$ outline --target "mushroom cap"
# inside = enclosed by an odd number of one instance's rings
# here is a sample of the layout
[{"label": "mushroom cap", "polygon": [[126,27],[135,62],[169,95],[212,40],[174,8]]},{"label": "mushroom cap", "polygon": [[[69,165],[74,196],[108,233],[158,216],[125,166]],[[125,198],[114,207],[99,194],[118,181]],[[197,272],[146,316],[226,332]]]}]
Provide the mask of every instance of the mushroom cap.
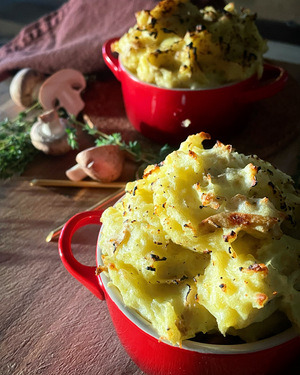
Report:
[{"label": "mushroom cap", "polygon": [[81,151],[76,157],[76,161],[82,168],[87,175],[93,179],[98,180],[104,182],[109,182],[117,180],[120,176],[122,172],[124,163],[124,155],[118,146],[114,145],[106,145],[102,146],[94,147]]},{"label": "mushroom cap", "polygon": [[10,84],[9,90],[11,98],[16,105],[21,106],[26,108],[31,106],[37,101],[38,97],[39,89],[46,77],[45,75],[30,68],[24,68],[19,71],[13,78]]},{"label": "mushroom cap", "polygon": [[49,111],[40,116],[39,116],[38,120],[34,123],[31,129],[30,134],[31,141],[34,147],[46,154],[55,155],[61,155],[66,153],[70,151],[71,147],[68,142],[68,138],[67,134],[65,130],[66,126],[65,120],[58,117],[55,111]]},{"label": "mushroom cap", "polygon": [[62,69],[49,77],[42,85],[39,92],[39,101],[45,110],[56,109],[62,107],[70,114],[77,116],[79,112],[83,109],[85,105],[80,96],[81,91],[86,87],[86,82],[84,77],[81,72],[73,69]]}]

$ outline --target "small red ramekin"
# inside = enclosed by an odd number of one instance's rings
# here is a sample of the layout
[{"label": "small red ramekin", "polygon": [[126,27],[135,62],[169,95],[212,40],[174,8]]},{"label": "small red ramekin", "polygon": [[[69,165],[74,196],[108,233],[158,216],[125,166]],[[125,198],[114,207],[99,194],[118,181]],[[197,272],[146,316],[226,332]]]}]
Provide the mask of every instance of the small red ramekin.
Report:
[{"label": "small red ramekin", "polygon": [[[105,62],[115,76],[121,83],[124,102],[128,119],[137,130],[147,137],[160,143],[177,143],[186,139],[188,135],[204,131],[216,138],[237,127],[236,121],[244,111],[248,104],[274,95],[284,87],[288,77],[287,73],[283,68],[269,64],[264,64],[264,72],[261,80],[254,76],[246,80],[237,83],[225,85],[218,88],[204,89],[174,89],[162,88],[155,85],[146,83],[141,81],[124,67],[119,59],[115,57],[111,49],[112,44],[119,39],[115,38],[107,41],[102,48],[102,54]],[[183,124],[185,120],[189,120],[190,124],[187,128]]]},{"label": "small red ramekin", "polygon": [[[300,353],[300,337],[296,331],[291,329],[269,338],[252,343],[232,345],[217,345],[200,343],[188,340],[184,341],[182,347],[174,346],[161,340],[150,324],[131,309],[125,306],[116,288],[108,285],[108,279],[103,272],[100,276],[95,275],[96,266],[87,266],[80,263],[74,258],[71,247],[72,236],[79,228],[91,224],[97,224],[101,226],[100,219],[103,211],[87,211],[76,215],[67,222],[62,231],[59,240],[59,253],[65,268],[97,297],[102,300],[106,300],[113,323],[120,340],[129,355],[138,366],[148,375],[271,375],[287,373],[287,369],[296,361]],[[101,251],[97,245],[96,258],[97,267],[102,264]]]}]

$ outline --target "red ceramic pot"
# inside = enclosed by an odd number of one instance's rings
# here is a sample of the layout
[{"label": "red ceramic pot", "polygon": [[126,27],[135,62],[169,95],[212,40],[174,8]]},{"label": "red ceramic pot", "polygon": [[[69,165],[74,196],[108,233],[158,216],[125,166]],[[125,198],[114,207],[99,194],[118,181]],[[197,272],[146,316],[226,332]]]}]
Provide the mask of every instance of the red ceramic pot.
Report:
[{"label": "red ceramic pot", "polygon": [[[68,221],[62,230],[59,242],[59,250],[62,261],[67,270],[101,300],[106,299],[113,323],[120,340],[127,352],[140,368],[148,375],[250,375],[285,374],[290,365],[300,354],[300,338],[294,330],[290,329],[271,338],[248,344],[228,345],[222,345],[204,344],[187,340],[183,344],[181,348],[160,340],[157,334],[147,322],[131,309],[124,306],[117,290],[108,286],[108,279],[103,273],[99,276],[95,275],[96,266],[90,267],[77,262],[72,253],[71,244],[72,235],[80,228],[90,224],[100,224],[101,211],[91,211],[77,214]],[[96,264],[101,266],[101,251],[97,246],[96,257]]]},{"label": "red ceramic pot", "polygon": [[[167,89],[140,81],[123,66],[119,59],[114,56],[111,50],[111,44],[118,39],[111,39],[104,44],[102,50],[104,61],[121,83],[125,107],[128,118],[134,127],[145,136],[158,142],[176,143],[185,140],[188,135],[204,131],[216,138],[237,126],[236,121],[244,111],[248,104],[271,96],[280,91],[284,86],[287,80],[287,73],[283,68],[265,63],[263,77],[259,80],[254,77],[241,82],[210,89]],[[188,127],[184,127],[182,122],[187,119],[191,122]]]}]

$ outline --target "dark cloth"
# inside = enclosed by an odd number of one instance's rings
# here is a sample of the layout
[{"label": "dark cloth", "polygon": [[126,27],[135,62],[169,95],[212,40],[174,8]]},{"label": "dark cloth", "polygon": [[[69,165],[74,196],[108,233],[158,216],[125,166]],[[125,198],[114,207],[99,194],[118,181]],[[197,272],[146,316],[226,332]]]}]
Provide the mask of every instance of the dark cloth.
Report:
[{"label": "dark cloth", "polygon": [[[135,12],[145,9],[151,9],[159,2],[155,0],[69,0],[57,10],[26,26],[15,38],[0,49],[0,78],[24,67],[28,67],[46,74],[51,74],[56,71],[65,68],[73,68],[85,73],[90,73],[98,71],[105,67],[101,52],[101,46],[108,39],[121,36],[132,26],[136,23]],[[217,6],[224,6],[224,0],[192,0],[196,5],[201,7],[211,4]]]},{"label": "dark cloth", "polygon": [[154,0],[70,0],[56,11],[44,16],[35,22],[23,28],[15,38],[0,49],[0,76],[27,67],[48,74],[52,73],[63,68],[73,68],[85,73],[95,72],[103,68],[104,64],[101,53],[101,46],[107,39],[120,36],[135,24],[135,12],[144,9],[152,9],[158,2]]}]

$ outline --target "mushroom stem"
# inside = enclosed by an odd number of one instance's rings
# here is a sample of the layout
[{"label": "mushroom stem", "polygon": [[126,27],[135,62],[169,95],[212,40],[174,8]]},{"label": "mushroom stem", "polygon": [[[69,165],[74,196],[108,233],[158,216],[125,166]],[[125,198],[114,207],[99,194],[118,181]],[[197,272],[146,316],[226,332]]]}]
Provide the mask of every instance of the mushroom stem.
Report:
[{"label": "mushroom stem", "polygon": [[72,181],[79,181],[87,177],[87,175],[83,169],[79,164],[77,164],[75,165],[66,171],[66,176]]},{"label": "mushroom stem", "polygon": [[38,120],[32,127],[30,134],[32,144],[38,149],[42,151],[47,154],[58,155],[63,154],[70,151],[71,147],[68,142],[66,131],[66,120],[59,118],[57,113],[54,109],[50,111],[46,112],[39,116]]},{"label": "mushroom stem", "polygon": [[40,121],[41,119],[40,133],[46,136],[47,137],[61,137],[65,132],[66,126],[64,120],[60,119],[58,116],[56,111],[52,110],[46,112],[39,116]]},{"label": "mushroom stem", "polygon": [[39,101],[45,110],[56,109],[60,107],[64,108],[68,113],[77,117],[80,111],[84,108],[85,104],[81,98],[80,93],[86,86],[86,82],[84,77],[81,72],[73,69],[62,69],[49,77],[42,85],[39,92]]}]

